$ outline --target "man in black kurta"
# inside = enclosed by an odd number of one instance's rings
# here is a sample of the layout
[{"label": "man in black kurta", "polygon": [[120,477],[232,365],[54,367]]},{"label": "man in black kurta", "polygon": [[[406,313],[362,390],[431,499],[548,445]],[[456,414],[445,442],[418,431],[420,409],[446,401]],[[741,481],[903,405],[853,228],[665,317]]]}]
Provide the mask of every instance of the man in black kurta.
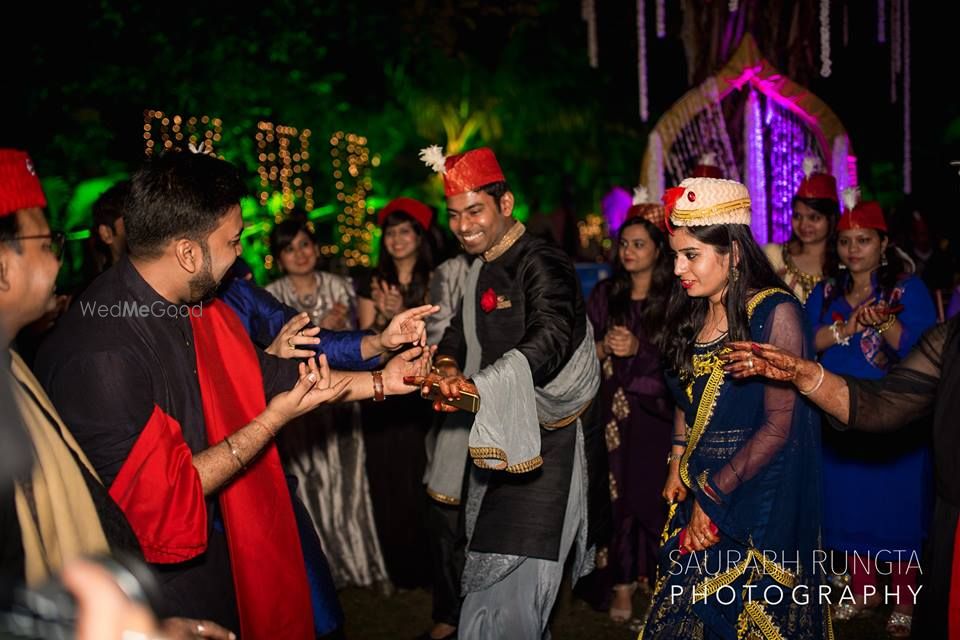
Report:
[{"label": "man in black kurta", "polygon": [[175,152],[158,158],[134,174],[126,217],[130,255],[99,277],[79,298],[44,345],[37,361],[38,376],[136,533],[145,556],[160,573],[169,608],[179,614],[212,619],[249,637],[315,638],[314,615],[323,604],[312,600],[291,498],[272,439],[284,424],[327,401],[404,392],[403,375],[415,373],[415,349],[400,355],[381,374],[330,372],[324,356],[308,365],[275,358],[254,347],[237,315],[211,295],[238,255],[243,224],[238,203],[245,190],[235,167],[213,157]]},{"label": "man in black kurta", "polygon": [[[587,411],[597,384],[596,372],[584,371],[579,391],[587,394],[558,424],[534,426],[533,446],[522,445],[511,451],[520,424],[492,424],[492,440],[478,431],[479,413],[470,436],[470,453],[476,467],[470,476],[466,512],[469,541],[463,579],[464,600],[458,638],[534,637],[544,633],[566,557],[577,539],[587,547],[587,505],[583,494],[605,488],[606,473],[597,463],[606,459],[601,439]],[[532,382],[529,390],[546,388],[564,371],[571,376],[568,366],[588,335],[588,324],[576,274],[569,258],[554,246],[525,232],[524,226],[512,218],[513,199],[491,150],[480,149],[432,162],[444,175],[451,229],[468,253],[479,256],[468,277],[462,304],[437,348],[436,367],[444,374],[440,383],[445,396],[456,396],[461,389],[479,393],[481,406],[498,403],[497,394],[521,391],[493,383],[485,394],[480,379],[512,360]],[[450,456],[453,469],[462,469],[462,454]],[[450,406],[438,401],[435,408],[448,411]]]}]

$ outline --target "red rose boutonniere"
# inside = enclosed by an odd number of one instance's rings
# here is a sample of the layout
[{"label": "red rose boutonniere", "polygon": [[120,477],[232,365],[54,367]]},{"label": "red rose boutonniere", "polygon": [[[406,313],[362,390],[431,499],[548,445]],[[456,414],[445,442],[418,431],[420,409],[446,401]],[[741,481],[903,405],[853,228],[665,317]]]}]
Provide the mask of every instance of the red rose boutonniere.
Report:
[{"label": "red rose boutonniere", "polygon": [[834,311],[832,314],[831,318],[835,324],[836,322],[842,323],[841,324],[845,322],[845,317],[844,319],[843,315],[838,312]]},{"label": "red rose boutonniere", "polygon": [[497,296],[493,288],[488,288],[481,296],[480,303],[481,309],[486,313],[492,312],[497,306]]}]

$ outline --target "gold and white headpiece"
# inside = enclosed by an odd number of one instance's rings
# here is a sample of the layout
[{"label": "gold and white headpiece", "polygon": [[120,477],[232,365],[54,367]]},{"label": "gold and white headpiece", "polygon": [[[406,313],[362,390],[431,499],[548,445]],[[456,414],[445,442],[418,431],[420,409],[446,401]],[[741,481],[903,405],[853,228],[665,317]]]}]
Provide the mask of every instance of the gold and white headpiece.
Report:
[{"label": "gold and white headpiece", "polygon": [[712,178],[689,178],[682,181],[679,186],[668,189],[664,194],[663,199],[668,227],[695,226],[703,226],[723,224],[742,224],[749,225],[751,221],[750,197],[747,189],[743,184],[731,180]]}]

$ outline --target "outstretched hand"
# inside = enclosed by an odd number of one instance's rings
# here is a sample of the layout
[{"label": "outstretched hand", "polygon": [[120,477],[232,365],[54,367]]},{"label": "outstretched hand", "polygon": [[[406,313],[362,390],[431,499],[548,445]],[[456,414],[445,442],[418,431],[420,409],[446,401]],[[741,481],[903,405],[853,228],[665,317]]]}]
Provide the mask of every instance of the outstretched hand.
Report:
[{"label": "outstretched hand", "polygon": [[315,354],[314,349],[302,348],[308,345],[318,345],[321,339],[317,337],[320,331],[320,327],[305,328],[310,322],[310,317],[308,313],[304,312],[296,315],[285,324],[269,346],[264,351],[279,358],[312,358]]},{"label": "outstretched hand", "polygon": [[435,305],[423,305],[399,313],[395,315],[379,337],[382,348],[387,351],[393,351],[406,344],[409,344],[426,347],[426,333],[425,318],[439,311],[440,307]]},{"label": "outstretched hand", "polygon": [[432,356],[436,350],[437,346],[425,347],[415,346],[400,353],[389,361],[383,371],[384,392],[388,395],[401,395],[409,393],[414,390],[408,381],[425,376],[430,369]]},{"label": "outstretched hand", "polygon": [[726,347],[731,350],[719,356],[725,363],[724,370],[739,379],[757,376],[779,381],[792,381],[796,378],[798,366],[802,359],[795,355],[769,344],[760,344],[746,341],[726,343]]},{"label": "outstretched hand", "polygon": [[283,424],[312,410],[324,403],[334,401],[346,392],[351,379],[344,377],[334,384],[326,356],[322,354],[317,359],[311,358],[306,363],[299,363],[299,378],[294,386],[288,391],[279,394],[270,400],[267,409],[275,415],[279,424]]}]

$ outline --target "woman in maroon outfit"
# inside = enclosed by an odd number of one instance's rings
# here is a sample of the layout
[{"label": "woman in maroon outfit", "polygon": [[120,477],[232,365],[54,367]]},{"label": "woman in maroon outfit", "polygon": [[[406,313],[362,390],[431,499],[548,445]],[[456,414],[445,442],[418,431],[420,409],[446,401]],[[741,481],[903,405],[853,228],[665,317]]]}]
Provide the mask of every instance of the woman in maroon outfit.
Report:
[{"label": "woman in maroon outfit", "polygon": [[601,583],[613,591],[609,614],[614,621],[625,622],[632,617],[632,596],[638,585],[651,585],[656,574],[656,554],[667,510],[661,495],[666,469],[664,462],[671,446],[673,404],[663,379],[660,355],[654,344],[654,333],[662,326],[667,294],[670,290],[672,266],[664,233],[644,217],[629,217],[620,230],[613,275],[594,289],[588,302],[588,315],[598,339],[596,352],[602,363],[602,382],[598,397],[603,417],[610,469],[610,488],[614,525],[607,567],[602,573]]}]

